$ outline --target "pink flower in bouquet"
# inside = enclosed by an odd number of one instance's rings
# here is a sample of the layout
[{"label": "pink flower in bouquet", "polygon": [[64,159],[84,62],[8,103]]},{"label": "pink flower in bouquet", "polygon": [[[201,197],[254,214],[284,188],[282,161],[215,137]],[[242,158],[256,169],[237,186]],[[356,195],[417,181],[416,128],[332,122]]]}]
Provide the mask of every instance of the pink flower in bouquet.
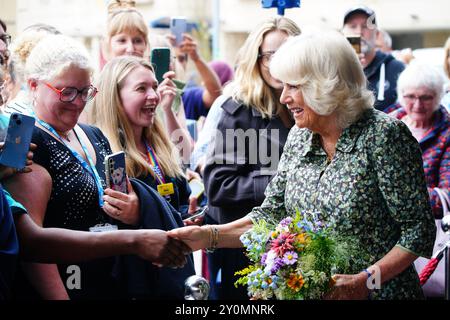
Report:
[{"label": "pink flower in bouquet", "polygon": [[294,250],[295,234],[287,233],[282,233],[282,234],[278,236],[278,238],[272,241],[271,249],[280,257],[281,257],[288,251],[292,251]]}]

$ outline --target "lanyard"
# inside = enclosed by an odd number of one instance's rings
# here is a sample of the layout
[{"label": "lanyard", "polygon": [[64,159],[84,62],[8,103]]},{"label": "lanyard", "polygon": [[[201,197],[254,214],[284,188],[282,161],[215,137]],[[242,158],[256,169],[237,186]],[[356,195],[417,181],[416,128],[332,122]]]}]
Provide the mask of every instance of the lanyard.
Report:
[{"label": "lanyard", "polygon": [[167,183],[166,182],[158,161],[153,150],[147,142],[145,140],[145,144],[147,149],[147,154],[149,162],[154,172],[159,185],[163,184]]},{"label": "lanyard", "polygon": [[44,121],[39,119],[36,117],[37,120],[40,124],[54,135],[67,147],[80,163],[84,169],[92,175],[97,186],[100,207],[103,207],[104,202],[103,199],[104,191],[103,193],[103,188],[101,183],[101,179],[91,157],[88,152],[86,146],[84,145],[74,129],[74,132],[90,164],[87,163],[81,155],[70,146],[65,143],[55,129],[50,126],[49,124]]}]

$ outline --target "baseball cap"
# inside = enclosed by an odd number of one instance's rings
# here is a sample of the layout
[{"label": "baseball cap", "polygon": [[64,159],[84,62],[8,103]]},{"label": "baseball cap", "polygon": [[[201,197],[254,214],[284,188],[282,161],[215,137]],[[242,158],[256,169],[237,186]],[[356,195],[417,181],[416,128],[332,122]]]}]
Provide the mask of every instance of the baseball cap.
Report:
[{"label": "baseball cap", "polygon": [[343,24],[345,25],[350,17],[354,14],[359,13],[361,13],[367,15],[367,17],[373,17],[372,23],[376,25],[375,13],[373,10],[366,6],[360,5],[356,6],[355,6],[347,10],[344,16]]}]

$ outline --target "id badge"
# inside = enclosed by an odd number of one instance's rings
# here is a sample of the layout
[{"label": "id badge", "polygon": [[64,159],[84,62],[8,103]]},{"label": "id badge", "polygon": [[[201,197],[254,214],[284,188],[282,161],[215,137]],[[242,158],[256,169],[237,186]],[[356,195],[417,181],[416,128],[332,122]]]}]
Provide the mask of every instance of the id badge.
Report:
[{"label": "id badge", "polygon": [[115,225],[113,225],[106,223],[108,224],[100,224],[90,228],[89,229],[90,232],[106,232],[117,231],[118,229],[119,228]]},{"label": "id badge", "polygon": [[162,196],[169,196],[175,193],[174,188],[174,187],[173,183],[169,183],[165,184],[162,184],[157,186],[158,193]]}]

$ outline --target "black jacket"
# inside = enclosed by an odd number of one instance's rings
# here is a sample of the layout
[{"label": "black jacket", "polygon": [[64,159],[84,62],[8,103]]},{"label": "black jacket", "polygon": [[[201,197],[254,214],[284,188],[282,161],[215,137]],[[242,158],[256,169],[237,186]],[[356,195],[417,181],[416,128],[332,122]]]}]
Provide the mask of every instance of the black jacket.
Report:
[{"label": "black jacket", "polygon": [[[275,116],[271,119],[263,119],[261,114],[253,108],[245,106],[229,97],[222,106],[224,112],[218,125],[216,137],[211,147],[204,173],[205,188],[209,204],[209,215],[220,223],[226,223],[241,218],[247,214],[255,207],[261,205],[265,197],[264,192],[270,180],[275,173],[290,129],[285,127],[279,117]],[[239,137],[233,139],[233,132]],[[243,147],[238,153],[239,144]],[[243,136],[247,132],[247,138]]]},{"label": "black jacket", "polygon": [[[157,299],[184,300],[184,283],[187,278],[195,274],[194,263],[191,255],[188,258],[188,263],[182,269],[160,268],[156,267],[152,263],[133,255],[117,257],[116,264],[113,273],[124,291],[124,295],[132,299]],[[179,213],[164,199],[152,188],[141,181],[137,179],[130,179],[134,190],[139,197],[141,218],[139,229],[154,229],[169,230],[184,226],[184,224]]]},{"label": "black jacket", "polygon": [[[375,107],[378,110],[383,111],[397,101],[397,81],[400,74],[405,68],[403,63],[395,59],[392,55],[383,53],[377,50],[374,60],[363,70],[369,83],[369,89],[374,92],[376,100]],[[378,100],[381,68],[384,63],[385,69],[384,94],[384,100]]]}]

